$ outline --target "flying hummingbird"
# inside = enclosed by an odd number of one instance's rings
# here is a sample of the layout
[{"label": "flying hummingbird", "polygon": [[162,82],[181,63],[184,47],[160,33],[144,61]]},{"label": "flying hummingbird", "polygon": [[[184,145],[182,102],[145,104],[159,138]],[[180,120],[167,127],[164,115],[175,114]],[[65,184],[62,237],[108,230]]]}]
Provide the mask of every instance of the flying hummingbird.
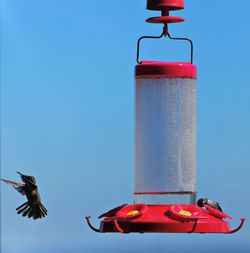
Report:
[{"label": "flying hummingbird", "polygon": [[47,210],[43,205],[41,202],[41,198],[36,184],[36,180],[34,176],[23,175],[22,173],[18,172],[17,172],[21,177],[23,183],[18,183],[3,179],[0,179],[4,182],[12,186],[19,192],[23,195],[26,195],[28,201],[16,208],[17,212],[17,214],[22,214],[22,216],[26,216],[29,218],[33,218],[34,220],[40,218],[45,217],[47,214]]}]

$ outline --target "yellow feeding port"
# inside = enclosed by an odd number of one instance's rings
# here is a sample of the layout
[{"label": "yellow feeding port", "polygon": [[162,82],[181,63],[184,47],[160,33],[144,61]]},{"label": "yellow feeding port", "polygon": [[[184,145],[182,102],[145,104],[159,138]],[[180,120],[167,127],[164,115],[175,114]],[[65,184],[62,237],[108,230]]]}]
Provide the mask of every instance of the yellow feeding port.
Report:
[{"label": "yellow feeding port", "polygon": [[182,210],[178,213],[185,216],[190,216],[188,217],[192,216],[192,213],[188,211]]},{"label": "yellow feeding port", "polygon": [[135,215],[139,213],[139,211],[137,210],[132,210],[130,211],[125,215],[130,216]]}]

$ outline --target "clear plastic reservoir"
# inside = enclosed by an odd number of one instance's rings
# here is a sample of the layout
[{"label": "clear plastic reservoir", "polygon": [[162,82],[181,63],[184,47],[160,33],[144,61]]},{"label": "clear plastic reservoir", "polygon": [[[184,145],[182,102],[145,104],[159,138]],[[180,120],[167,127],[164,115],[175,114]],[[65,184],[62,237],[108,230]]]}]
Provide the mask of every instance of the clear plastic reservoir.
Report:
[{"label": "clear plastic reservoir", "polygon": [[194,204],[196,197],[195,195],[196,191],[196,79],[192,78],[148,78],[136,78],[136,108],[135,173],[135,184],[134,203],[159,204],[170,204],[181,203]]}]

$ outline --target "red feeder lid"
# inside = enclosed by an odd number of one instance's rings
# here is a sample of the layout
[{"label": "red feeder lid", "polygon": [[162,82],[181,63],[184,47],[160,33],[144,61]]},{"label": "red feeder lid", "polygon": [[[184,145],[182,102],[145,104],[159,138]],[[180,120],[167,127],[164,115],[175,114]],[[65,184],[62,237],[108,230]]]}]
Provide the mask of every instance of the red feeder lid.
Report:
[{"label": "red feeder lid", "polygon": [[177,10],[184,9],[184,0],[147,0],[147,9],[152,10],[161,10],[165,9],[170,10]]},{"label": "red feeder lid", "polygon": [[196,66],[190,63],[186,62],[170,62],[150,61],[142,61],[141,64],[136,65],[135,70],[135,77],[138,78],[185,78],[196,79],[197,77],[197,70]]}]

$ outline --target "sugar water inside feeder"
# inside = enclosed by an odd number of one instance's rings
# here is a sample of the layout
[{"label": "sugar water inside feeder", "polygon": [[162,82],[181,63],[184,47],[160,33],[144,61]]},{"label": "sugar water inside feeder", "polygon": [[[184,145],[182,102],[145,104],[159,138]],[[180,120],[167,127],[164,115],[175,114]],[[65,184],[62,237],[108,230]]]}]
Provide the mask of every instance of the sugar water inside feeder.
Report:
[{"label": "sugar water inside feeder", "polygon": [[[194,204],[196,199],[196,152],[195,148],[196,136],[196,79],[160,76],[156,77],[148,76],[136,76],[136,124],[135,187],[134,199],[135,203],[158,204],[172,204],[179,203]],[[171,64],[166,63],[165,67],[166,71],[171,69]]]}]

